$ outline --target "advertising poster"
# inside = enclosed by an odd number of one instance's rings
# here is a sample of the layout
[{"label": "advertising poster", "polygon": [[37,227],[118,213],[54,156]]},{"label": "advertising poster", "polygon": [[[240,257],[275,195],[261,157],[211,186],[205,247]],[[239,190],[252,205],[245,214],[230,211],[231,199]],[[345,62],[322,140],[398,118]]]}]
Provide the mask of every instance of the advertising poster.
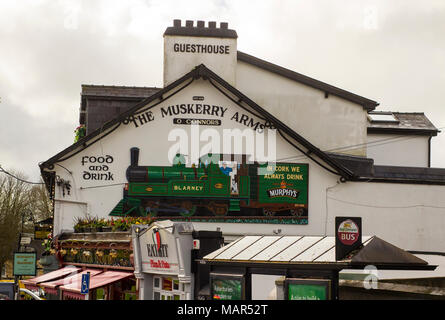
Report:
[{"label": "advertising poster", "polygon": [[243,283],[242,278],[233,278],[231,279],[227,277],[214,277],[212,280],[212,300],[243,300]]},{"label": "advertising poster", "polygon": [[318,280],[300,279],[287,279],[286,282],[286,298],[289,300],[330,300],[330,291],[331,281],[322,279]]}]

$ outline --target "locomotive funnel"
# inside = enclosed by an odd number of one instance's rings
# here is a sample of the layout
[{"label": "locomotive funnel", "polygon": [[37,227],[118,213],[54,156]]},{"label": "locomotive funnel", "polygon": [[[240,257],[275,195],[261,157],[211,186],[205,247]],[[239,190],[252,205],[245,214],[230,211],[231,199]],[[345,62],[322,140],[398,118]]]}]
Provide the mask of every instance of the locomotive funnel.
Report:
[{"label": "locomotive funnel", "polygon": [[138,166],[139,152],[139,148],[135,147],[134,147],[130,149],[131,162],[131,166]]}]

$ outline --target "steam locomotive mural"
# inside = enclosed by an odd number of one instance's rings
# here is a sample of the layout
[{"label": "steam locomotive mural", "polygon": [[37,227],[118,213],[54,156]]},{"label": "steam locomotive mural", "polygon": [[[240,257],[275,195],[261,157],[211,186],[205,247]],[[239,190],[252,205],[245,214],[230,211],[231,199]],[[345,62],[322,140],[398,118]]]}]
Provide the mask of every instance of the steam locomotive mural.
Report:
[{"label": "steam locomotive mural", "polygon": [[131,156],[131,163],[127,170],[126,175],[128,182],[125,186],[122,199],[111,212],[111,216],[147,216],[167,218],[171,219],[186,218],[213,219],[217,217],[226,219],[233,218],[254,218],[258,219],[283,218],[291,219],[297,223],[307,223],[308,215],[308,164],[278,163],[274,166],[266,164],[246,164],[246,156],[240,156],[239,161],[233,161],[235,156],[229,156],[232,161],[225,161],[223,155],[209,155],[200,159],[199,164],[186,167],[184,156],[177,154],[173,166],[142,166],[138,165],[139,153],[139,148],[132,148],[130,152]]}]

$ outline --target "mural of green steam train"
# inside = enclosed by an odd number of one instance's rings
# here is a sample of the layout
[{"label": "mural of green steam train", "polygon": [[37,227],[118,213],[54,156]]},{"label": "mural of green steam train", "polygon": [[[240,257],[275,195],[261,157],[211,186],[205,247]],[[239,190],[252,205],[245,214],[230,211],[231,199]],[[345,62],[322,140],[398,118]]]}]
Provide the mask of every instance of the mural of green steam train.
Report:
[{"label": "mural of green steam train", "polygon": [[109,214],[113,216],[152,216],[172,219],[179,218],[189,218],[203,221],[207,219],[222,218],[229,222],[230,218],[244,218],[265,220],[285,218],[291,219],[292,223],[306,224],[308,217],[308,164],[278,163],[274,165],[247,164],[243,155],[241,161],[226,161],[222,161],[223,155],[210,155],[201,158],[197,166],[186,167],[184,157],[178,154],[172,166],[138,166],[139,148],[130,148],[131,163],[126,172],[128,182],[125,187],[123,198]]}]

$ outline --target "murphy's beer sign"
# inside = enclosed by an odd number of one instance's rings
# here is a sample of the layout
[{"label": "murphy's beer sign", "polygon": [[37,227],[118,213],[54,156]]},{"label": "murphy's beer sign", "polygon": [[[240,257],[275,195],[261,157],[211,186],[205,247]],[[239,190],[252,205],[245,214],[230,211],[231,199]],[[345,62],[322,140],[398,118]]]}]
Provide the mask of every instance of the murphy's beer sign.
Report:
[{"label": "murphy's beer sign", "polygon": [[297,199],[299,195],[300,191],[287,187],[287,183],[284,181],[282,181],[279,188],[276,188],[268,190],[267,191],[269,198],[289,197],[295,199]]},{"label": "murphy's beer sign", "polygon": [[308,203],[308,164],[303,164],[277,163],[275,166],[267,165],[261,167],[264,171],[265,175],[257,175],[260,181],[259,186],[259,197],[262,202],[269,203],[276,202],[276,200],[280,198],[280,202],[288,202],[306,206]]}]

